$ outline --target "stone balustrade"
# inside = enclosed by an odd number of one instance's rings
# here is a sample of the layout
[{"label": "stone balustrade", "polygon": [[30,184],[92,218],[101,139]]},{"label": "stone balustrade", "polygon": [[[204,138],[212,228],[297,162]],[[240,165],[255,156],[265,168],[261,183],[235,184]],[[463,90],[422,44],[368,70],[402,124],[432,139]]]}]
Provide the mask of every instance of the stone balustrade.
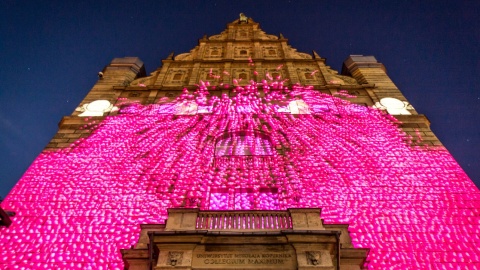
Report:
[{"label": "stone balustrade", "polygon": [[292,229],[292,222],[290,213],[287,211],[200,211],[197,218],[196,229],[201,230],[279,230]]}]

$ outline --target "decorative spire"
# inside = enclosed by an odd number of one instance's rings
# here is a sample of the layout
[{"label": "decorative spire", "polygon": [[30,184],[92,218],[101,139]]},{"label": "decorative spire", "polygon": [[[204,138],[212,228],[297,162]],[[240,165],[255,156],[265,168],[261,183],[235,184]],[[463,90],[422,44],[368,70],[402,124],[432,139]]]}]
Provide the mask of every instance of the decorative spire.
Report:
[{"label": "decorative spire", "polygon": [[313,50],[313,59],[321,59],[321,58],[315,50]]},{"label": "decorative spire", "polygon": [[171,52],[167,57],[166,59],[169,60],[174,60],[174,52]]}]

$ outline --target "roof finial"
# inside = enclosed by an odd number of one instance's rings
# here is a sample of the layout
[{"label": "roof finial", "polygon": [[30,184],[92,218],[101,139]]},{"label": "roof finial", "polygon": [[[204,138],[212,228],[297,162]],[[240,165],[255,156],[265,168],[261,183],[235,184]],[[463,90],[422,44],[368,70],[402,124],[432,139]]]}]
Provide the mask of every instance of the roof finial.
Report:
[{"label": "roof finial", "polygon": [[238,15],[240,16],[239,21],[239,23],[248,23],[248,18],[245,14],[241,13]]}]

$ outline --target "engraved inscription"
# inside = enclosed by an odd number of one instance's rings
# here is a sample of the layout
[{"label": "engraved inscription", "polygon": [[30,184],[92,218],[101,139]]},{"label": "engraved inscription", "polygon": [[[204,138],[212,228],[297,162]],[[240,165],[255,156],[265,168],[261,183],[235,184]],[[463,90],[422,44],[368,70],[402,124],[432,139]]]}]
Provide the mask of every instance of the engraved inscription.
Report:
[{"label": "engraved inscription", "polygon": [[294,255],[289,253],[269,252],[247,253],[212,253],[200,253],[194,255],[193,262],[198,268],[218,268],[222,269],[243,267],[242,268],[256,269],[260,268],[285,269],[289,269],[296,265],[296,259]]},{"label": "engraved inscription", "polygon": [[263,265],[261,264],[269,265],[290,264],[293,257],[291,254],[279,253],[243,253],[239,254],[219,253],[212,254],[196,254],[195,259],[199,259],[206,265],[212,265],[210,264],[219,265]]}]

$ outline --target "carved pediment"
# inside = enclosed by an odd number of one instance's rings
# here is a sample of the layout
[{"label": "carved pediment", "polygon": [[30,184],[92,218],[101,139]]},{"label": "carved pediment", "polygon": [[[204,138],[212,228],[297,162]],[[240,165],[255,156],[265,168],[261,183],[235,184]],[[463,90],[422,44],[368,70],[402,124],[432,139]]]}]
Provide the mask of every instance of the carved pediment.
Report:
[{"label": "carved pediment", "polygon": [[249,17],[247,22],[238,20],[238,19],[229,24],[229,28],[217,35],[212,35],[207,39],[213,41],[218,41],[230,39],[242,40],[249,39],[272,40],[279,40],[278,36],[274,35],[267,34],[259,28],[258,22],[257,24]]}]

